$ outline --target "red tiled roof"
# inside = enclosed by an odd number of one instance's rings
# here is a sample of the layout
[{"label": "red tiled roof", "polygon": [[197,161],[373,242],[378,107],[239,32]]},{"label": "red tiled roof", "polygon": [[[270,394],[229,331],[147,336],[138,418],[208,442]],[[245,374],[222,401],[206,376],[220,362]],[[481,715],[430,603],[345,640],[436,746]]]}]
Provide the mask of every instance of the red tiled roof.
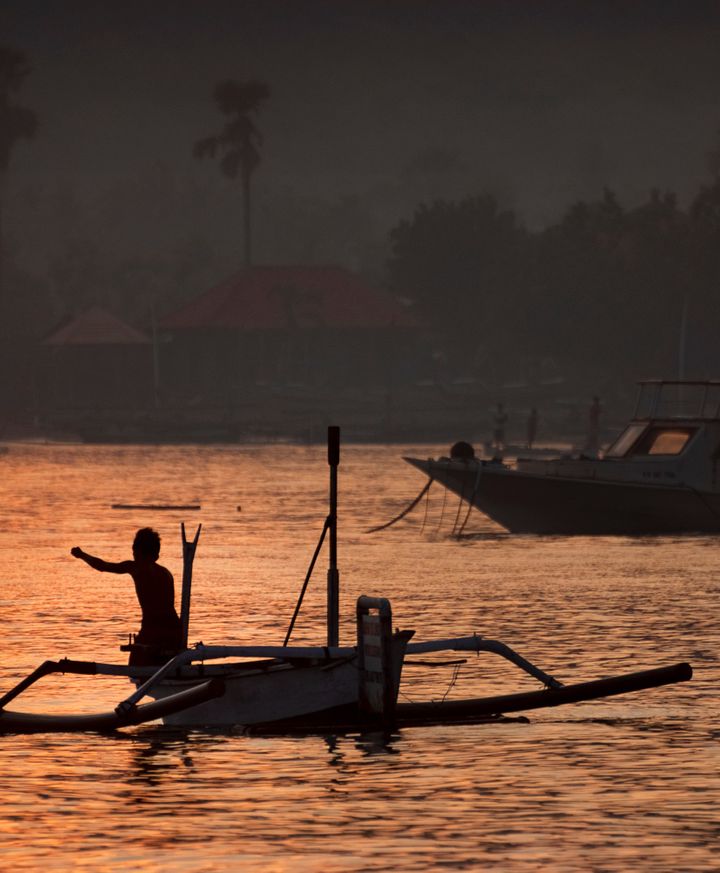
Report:
[{"label": "red tiled roof", "polygon": [[148,344],[152,341],[144,334],[98,306],[93,306],[62,326],[42,341],[46,345],[70,346],[75,345],[131,345]]},{"label": "red tiled roof", "polygon": [[163,319],[161,327],[168,329],[223,328],[242,330],[300,327],[356,327],[373,328],[395,326],[415,326],[415,320],[406,309],[389,295],[369,286],[360,278],[344,268],[331,266],[272,267],[258,266],[242,271],[204,293],[179,310]]}]

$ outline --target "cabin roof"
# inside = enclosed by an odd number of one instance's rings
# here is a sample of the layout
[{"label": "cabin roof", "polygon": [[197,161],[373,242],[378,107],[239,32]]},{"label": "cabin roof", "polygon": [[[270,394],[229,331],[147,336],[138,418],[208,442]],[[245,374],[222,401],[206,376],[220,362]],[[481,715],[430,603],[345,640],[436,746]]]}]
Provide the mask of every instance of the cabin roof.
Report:
[{"label": "cabin roof", "polygon": [[638,421],[660,420],[664,419],[678,421],[716,420],[720,418],[720,381],[714,380],[643,380],[638,383],[640,388],[636,402],[633,420]]},{"label": "cabin roof", "polygon": [[654,386],[659,388],[667,386],[681,387],[686,386],[720,386],[720,380],[709,379],[697,380],[676,380],[654,379],[644,379],[637,382],[638,386]]},{"label": "cabin roof", "polygon": [[93,306],[67,321],[41,341],[43,345],[64,346],[113,345],[146,345],[151,343],[150,337],[99,306]]},{"label": "cabin roof", "polygon": [[412,327],[417,323],[411,313],[390,295],[371,286],[351,271],[338,266],[257,266],[243,270],[205,292],[180,309],[163,319],[162,327],[168,329],[225,328],[237,330],[328,327],[355,328]]}]

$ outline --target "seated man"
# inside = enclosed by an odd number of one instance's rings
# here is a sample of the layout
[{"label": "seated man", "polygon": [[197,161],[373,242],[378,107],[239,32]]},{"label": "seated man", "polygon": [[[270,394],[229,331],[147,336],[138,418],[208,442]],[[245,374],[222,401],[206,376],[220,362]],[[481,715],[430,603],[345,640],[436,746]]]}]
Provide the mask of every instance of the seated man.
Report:
[{"label": "seated man", "polygon": [[161,664],[183,647],[181,623],[174,606],[174,584],[172,574],[157,562],[160,550],[160,536],[150,528],[144,528],[137,531],[133,544],[133,560],[111,563],[88,554],[78,547],[72,548],[71,553],[74,557],[82,559],[95,570],[118,574],[129,574],[133,579],[137,596],[142,612],[141,628],[135,639],[135,644],[143,647],[131,650],[129,662],[130,666],[143,666]]}]

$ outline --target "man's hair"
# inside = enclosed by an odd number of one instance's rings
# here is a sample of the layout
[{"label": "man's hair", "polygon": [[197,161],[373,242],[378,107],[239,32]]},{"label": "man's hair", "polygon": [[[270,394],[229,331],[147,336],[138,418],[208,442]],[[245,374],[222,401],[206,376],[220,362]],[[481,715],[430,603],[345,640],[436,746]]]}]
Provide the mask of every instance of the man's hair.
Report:
[{"label": "man's hair", "polygon": [[156,531],[150,528],[143,528],[137,531],[133,544],[133,551],[142,556],[156,561],[160,552],[160,537]]}]

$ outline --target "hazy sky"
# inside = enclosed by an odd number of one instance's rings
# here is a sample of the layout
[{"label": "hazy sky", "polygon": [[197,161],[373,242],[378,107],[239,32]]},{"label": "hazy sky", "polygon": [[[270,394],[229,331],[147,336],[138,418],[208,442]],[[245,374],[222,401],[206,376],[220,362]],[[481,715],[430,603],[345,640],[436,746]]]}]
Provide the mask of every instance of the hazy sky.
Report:
[{"label": "hazy sky", "polygon": [[304,192],[359,193],[394,180],[421,150],[439,146],[460,155],[474,186],[497,189],[533,223],[550,220],[575,197],[597,195],[605,182],[617,188],[622,199],[638,199],[654,186],[669,187],[687,196],[706,176],[704,160],[720,123],[720,7],[718,3],[633,0],[594,2],[426,0],[254,0],[121,0],[3,0],[0,10],[0,41],[27,51],[34,68],[23,89],[21,101],[36,110],[42,123],[35,142],[17,148],[12,166],[14,185],[32,178],[61,179],[82,189],[132,176],[161,158],[181,173],[217,183],[218,167],[191,160],[192,141],[219,128],[220,118],[210,99],[214,84],[222,78],[261,78],[273,92],[259,121],[265,136],[263,177]]}]

